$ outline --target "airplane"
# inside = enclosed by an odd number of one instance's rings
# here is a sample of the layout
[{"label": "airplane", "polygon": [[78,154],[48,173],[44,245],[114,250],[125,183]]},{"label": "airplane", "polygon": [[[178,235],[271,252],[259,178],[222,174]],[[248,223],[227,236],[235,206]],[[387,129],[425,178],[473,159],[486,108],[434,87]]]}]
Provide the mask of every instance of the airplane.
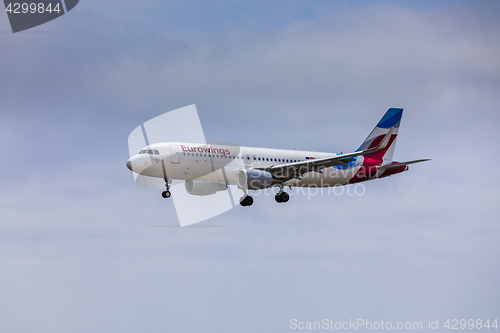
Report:
[{"label": "airplane", "polygon": [[227,143],[215,144],[207,144],[175,142],[162,142],[147,145],[126,162],[128,169],[140,175],[164,179],[166,190],[162,192],[163,199],[172,196],[169,190],[172,180],[184,180],[187,193],[198,196],[211,195],[228,189],[228,185],[235,185],[244,192],[240,200],[240,206],[252,206],[253,198],[248,194],[249,190],[257,191],[276,186],[280,188],[275,197],[276,202],[285,203],[289,201],[289,194],[285,191],[285,187],[326,187],[347,185],[391,176],[409,170],[408,165],[430,160],[431,159],[421,159],[402,162],[393,161],[394,150],[403,112],[403,108],[390,108],[357,150],[350,153],[331,153],[263,148],[243,147]]}]

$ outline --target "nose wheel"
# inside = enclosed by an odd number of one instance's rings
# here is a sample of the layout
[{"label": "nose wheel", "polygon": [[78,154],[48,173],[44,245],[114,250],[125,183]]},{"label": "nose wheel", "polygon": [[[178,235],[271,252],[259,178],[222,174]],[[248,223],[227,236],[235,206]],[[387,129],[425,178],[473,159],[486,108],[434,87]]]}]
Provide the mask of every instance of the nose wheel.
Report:
[{"label": "nose wheel", "polygon": [[165,198],[170,198],[171,196],[171,192],[169,191],[171,180],[168,180],[168,178],[165,178],[165,181],[166,191],[163,191],[162,193],[162,197]]}]

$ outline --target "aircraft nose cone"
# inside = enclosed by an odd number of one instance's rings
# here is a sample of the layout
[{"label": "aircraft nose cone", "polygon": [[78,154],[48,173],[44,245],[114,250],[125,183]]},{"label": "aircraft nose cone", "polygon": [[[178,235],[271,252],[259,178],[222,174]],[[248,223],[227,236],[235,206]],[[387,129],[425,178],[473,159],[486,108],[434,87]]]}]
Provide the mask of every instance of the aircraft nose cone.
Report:
[{"label": "aircraft nose cone", "polygon": [[130,160],[129,159],[126,163],[127,168],[132,171],[132,165]]}]

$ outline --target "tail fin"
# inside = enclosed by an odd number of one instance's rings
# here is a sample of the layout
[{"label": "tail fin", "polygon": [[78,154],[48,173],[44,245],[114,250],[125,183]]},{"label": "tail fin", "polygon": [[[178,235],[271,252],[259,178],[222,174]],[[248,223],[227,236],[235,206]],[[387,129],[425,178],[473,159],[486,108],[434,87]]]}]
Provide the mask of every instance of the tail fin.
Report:
[{"label": "tail fin", "polygon": [[403,109],[399,108],[390,108],[385,114],[376,126],[357,150],[358,151],[364,150],[375,147],[380,144],[386,135],[392,130],[391,136],[385,149],[366,155],[365,156],[377,159],[385,159],[392,160],[397,138],[398,131],[402,117]]}]

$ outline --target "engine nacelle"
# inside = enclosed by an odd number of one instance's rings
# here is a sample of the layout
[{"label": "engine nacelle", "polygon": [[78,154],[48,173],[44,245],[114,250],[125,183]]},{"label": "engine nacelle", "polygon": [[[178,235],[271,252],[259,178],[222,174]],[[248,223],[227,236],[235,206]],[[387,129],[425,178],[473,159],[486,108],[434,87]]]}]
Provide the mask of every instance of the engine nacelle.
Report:
[{"label": "engine nacelle", "polygon": [[185,188],[188,194],[201,196],[214,194],[219,191],[227,190],[226,184],[216,182],[204,181],[199,181],[185,180]]},{"label": "engine nacelle", "polygon": [[268,188],[272,186],[274,182],[271,173],[266,171],[250,169],[249,170],[241,169],[237,171],[238,186],[241,188],[253,190],[258,190]]}]

